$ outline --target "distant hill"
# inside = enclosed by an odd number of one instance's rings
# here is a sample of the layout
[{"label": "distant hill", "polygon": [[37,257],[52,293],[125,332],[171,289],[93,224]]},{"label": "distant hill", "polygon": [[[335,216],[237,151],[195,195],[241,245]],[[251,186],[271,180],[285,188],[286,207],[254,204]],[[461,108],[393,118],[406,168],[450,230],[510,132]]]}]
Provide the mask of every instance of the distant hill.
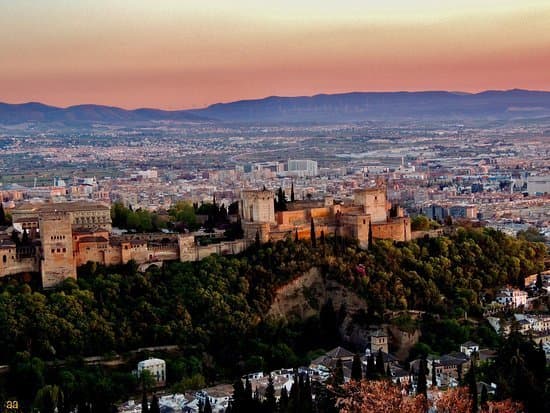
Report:
[{"label": "distant hill", "polygon": [[324,94],[308,97],[271,97],[255,100],[246,100],[223,104],[214,104],[205,109],[191,110],[195,114],[225,121],[243,121],[252,122],[257,121],[292,122],[299,121],[330,122],[364,120],[420,119],[496,119],[529,118],[550,115],[550,92],[529,91],[516,89],[507,91],[487,91],[475,94],[439,91],[421,92],[360,92],[328,95]]},{"label": "distant hill", "polygon": [[265,122],[331,122],[404,119],[500,119],[531,118],[550,116],[550,92],[520,90],[515,89],[506,91],[487,91],[475,94],[459,92],[433,91],[421,92],[357,92],[340,94],[293,97],[270,97],[254,100],[244,100],[228,103],[218,103],[203,109],[171,111],[148,109],[127,110],[115,107],[96,105],[82,105],[60,108],[37,103],[13,104],[0,103],[0,123],[7,124],[34,122],[88,123],[93,122],[118,123],[167,120],[182,121]]},{"label": "distant hill", "polygon": [[114,123],[143,122],[164,120],[183,121],[203,121],[207,120],[200,116],[184,110],[176,111],[169,111],[147,108],[132,110],[127,110],[115,107],[96,105],[80,105],[63,108],[49,106],[39,103],[32,102],[21,104],[12,104],[0,103],[0,123],[9,124],[14,124],[28,122],[44,122],[79,123],[89,123],[93,122]]}]

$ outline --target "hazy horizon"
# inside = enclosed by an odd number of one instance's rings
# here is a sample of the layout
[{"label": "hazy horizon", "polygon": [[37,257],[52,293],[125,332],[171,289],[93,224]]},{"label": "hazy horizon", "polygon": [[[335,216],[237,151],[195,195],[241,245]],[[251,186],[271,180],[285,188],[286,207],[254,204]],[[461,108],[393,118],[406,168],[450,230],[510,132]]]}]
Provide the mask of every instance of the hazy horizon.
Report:
[{"label": "hazy horizon", "polygon": [[353,90],[341,92],[329,93],[320,92],[307,95],[273,95],[225,101],[217,101],[202,107],[194,107],[166,108],[149,105],[130,107],[119,105],[106,104],[91,102],[82,102],[69,105],[57,105],[42,101],[27,101],[13,102],[5,101],[0,99],[0,103],[18,105],[37,103],[37,104],[64,109],[77,106],[88,106],[86,105],[97,106],[116,107],[126,110],[149,109],[155,109],[171,111],[204,109],[212,105],[220,104],[224,104],[242,101],[258,101],[270,98],[289,98],[312,97],[324,95],[340,95],[356,93],[425,93],[440,92],[460,94],[477,94],[485,92],[505,92],[515,90],[521,90],[531,92],[537,92],[550,93],[550,90],[542,90],[528,89],[512,88],[510,89],[485,89],[472,92],[456,90],[396,90],[392,91],[362,90]]},{"label": "hazy horizon", "polygon": [[305,96],[363,91],[414,91],[437,90],[472,92],[515,89],[550,90],[550,3],[542,0],[498,0],[447,2],[428,0],[407,1],[403,0],[342,0],[339,4],[283,0],[268,5],[246,0],[201,2],[166,0],[154,3],[143,0],[109,2],[105,0],[88,1],[49,0],[41,2],[0,0],[0,46],[4,57],[0,70],[0,101],[14,103],[36,101],[63,107],[85,103],[129,108],[152,107],[166,109],[202,108],[214,103],[274,96]]}]

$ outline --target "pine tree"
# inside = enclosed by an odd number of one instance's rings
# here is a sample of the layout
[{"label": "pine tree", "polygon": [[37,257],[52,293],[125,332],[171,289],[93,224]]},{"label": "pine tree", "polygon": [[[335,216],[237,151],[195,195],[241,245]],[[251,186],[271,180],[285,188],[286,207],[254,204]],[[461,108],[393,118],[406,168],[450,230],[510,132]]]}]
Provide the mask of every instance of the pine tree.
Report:
[{"label": "pine tree", "polygon": [[315,226],[313,218],[311,218],[311,227],[310,231],[311,235],[311,239],[312,247],[315,248],[316,248],[316,241]]},{"label": "pine tree", "polygon": [[357,381],[361,381],[362,379],[362,365],[359,354],[355,354],[353,358],[351,373],[351,379]]},{"label": "pine tree", "polygon": [[265,394],[265,399],[263,403],[264,411],[267,413],[271,413],[275,412],[276,406],[275,388],[274,387],[273,377],[270,375],[268,379],[268,383],[266,387]]},{"label": "pine tree", "polygon": [[156,395],[153,395],[152,402],[151,400],[151,405],[149,411],[151,413],[160,413],[160,410],[159,401]]}]

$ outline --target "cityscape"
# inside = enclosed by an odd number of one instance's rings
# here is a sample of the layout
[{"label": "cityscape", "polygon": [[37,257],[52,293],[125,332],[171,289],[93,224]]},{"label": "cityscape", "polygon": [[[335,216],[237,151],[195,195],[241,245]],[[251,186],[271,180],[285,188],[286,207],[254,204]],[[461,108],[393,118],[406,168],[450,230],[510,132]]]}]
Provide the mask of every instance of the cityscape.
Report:
[{"label": "cityscape", "polygon": [[[393,412],[416,413],[541,412],[550,410],[550,62],[532,50],[549,50],[550,7],[544,2],[465,2],[462,7],[436,6],[427,0],[379,2],[345,0],[341,6],[314,4],[307,0],[259,5],[239,0],[230,8],[222,2],[154,5],[141,0],[127,5],[52,0],[36,5],[0,1],[0,46],[9,58],[0,78],[0,412],[86,413]],[[458,37],[466,19],[471,19],[471,36]],[[34,26],[41,14],[53,17],[50,23]],[[450,56],[443,42],[456,45],[456,56]],[[522,19],[531,22],[530,30],[518,25]],[[495,26],[480,23],[490,16]]]}]

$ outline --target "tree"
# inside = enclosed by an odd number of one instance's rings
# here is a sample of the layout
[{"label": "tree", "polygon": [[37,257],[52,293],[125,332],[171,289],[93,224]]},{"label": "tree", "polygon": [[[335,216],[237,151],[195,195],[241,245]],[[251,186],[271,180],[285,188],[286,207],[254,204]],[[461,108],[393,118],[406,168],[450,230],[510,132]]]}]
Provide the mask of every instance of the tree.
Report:
[{"label": "tree", "polygon": [[287,389],[283,386],[281,390],[279,401],[279,412],[286,412],[288,407],[289,402],[289,398]]},{"label": "tree", "polygon": [[541,272],[539,272],[537,273],[536,282],[536,286],[538,290],[542,289],[543,285],[542,275]]},{"label": "tree", "polygon": [[341,359],[337,359],[336,365],[335,369],[333,373],[333,378],[334,382],[336,385],[340,385],[344,384],[344,377],[343,364]]},{"label": "tree", "polygon": [[0,225],[5,225],[7,224],[5,212],[3,206],[1,198],[0,201]]},{"label": "tree", "polygon": [[58,385],[46,385],[37,392],[34,403],[34,407],[38,408],[42,413],[53,413],[60,410],[63,404],[63,393]]},{"label": "tree", "polygon": [[417,395],[423,395],[425,398],[427,394],[427,381],[426,374],[427,370],[426,365],[426,361],[425,359],[421,359],[419,364],[419,368],[417,382],[417,387],[416,391]]},{"label": "tree", "polygon": [[239,377],[234,383],[233,386],[232,409],[235,412],[242,412],[245,404],[245,389],[243,385],[242,381]]},{"label": "tree", "polygon": [[436,369],[435,361],[433,360],[432,359],[431,376],[431,383],[433,387],[435,387],[437,386]]},{"label": "tree", "polygon": [[149,413],[149,408],[146,391],[143,391],[142,396],[142,404],[141,402],[142,409],[142,413]]},{"label": "tree", "polygon": [[345,413],[379,412],[390,413],[420,413],[426,411],[426,403],[424,395],[420,395],[413,398],[403,395],[400,388],[389,381],[366,381],[364,380],[360,382],[352,381],[343,386],[343,390],[342,394],[338,399],[336,405],[340,412]]},{"label": "tree", "polygon": [[373,245],[373,237],[372,228],[372,224],[369,219],[369,223],[368,240],[368,248],[371,249],[372,249]]},{"label": "tree", "polygon": [[480,406],[482,410],[483,411],[488,409],[488,393],[487,388],[485,384],[482,385],[480,401]]},{"label": "tree", "polygon": [[462,387],[451,389],[441,393],[434,403],[438,413],[471,413],[471,404],[469,394],[466,388]]},{"label": "tree", "polygon": [[294,187],[293,180],[291,183],[291,197],[290,201],[293,202],[295,202],[295,198]]},{"label": "tree", "polygon": [[153,395],[149,411],[151,413],[160,413],[160,410],[159,401],[156,395]]},{"label": "tree", "polygon": [[212,413],[212,408],[209,397],[206,397],[205,399],[204,410],[203,408],[204,413]]},{"label": "tree", "polygon": [[311,218],[311,226],[310,231],[312,247],[315,248],[316,248],[316,241],[315,226],[313,218]]},{"label": "tree", "polygon": [[362,379],[362,365],[360,357],[358,354],[355,354],[353,358],[351,373],[351,378],[352,380],[361,381]]},{"label": "tree", "polygon": [[380,348],[377,353],[376,360],[376,369],[378,377],[383,377],[385,373],[384,357],[381,348]]},{"label": "tree", "polygon": [[478,399],[477,384],[476,373],[475,362],[476,361],[472,360],[471,365],[465,377],[471,397],[471,412],[476,413],[478,410]]},{"label": "tree", "polygon": [[367,359],[367,365],[366,378],[370,380],[374,380],[377,376],[376,371],[375,358],[373,355],[369,355]]},{"label": "tree", "polygon": [[268,384],[267,384],[264,396],[265,396],[265,399],[263,403],[264,411],[267,413],[271,413],[275,412],[276,406],[276,401],[275,390],[274,386],[273,377],[270,375],[268,379]]}]

